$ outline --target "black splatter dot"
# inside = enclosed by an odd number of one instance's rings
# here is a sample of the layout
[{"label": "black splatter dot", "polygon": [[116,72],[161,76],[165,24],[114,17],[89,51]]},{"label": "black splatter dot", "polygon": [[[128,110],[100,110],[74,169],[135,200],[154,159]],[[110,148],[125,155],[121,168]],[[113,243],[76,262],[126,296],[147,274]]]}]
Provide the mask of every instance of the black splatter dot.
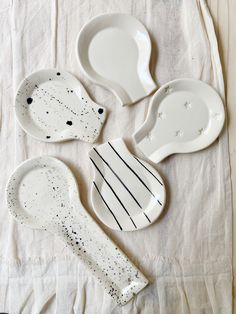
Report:
[{"label": "black splatter dot", "polygon": [[99,114],[102,114],[103,113],[103,109],[101,108],[99,108],[98,111]]},{"label": "black splatter dot", "polygon": [[67,121],[66,124],[71,126],[72,125],[72,121]]},{"label": "black splatter dot", "polygon": [[73,90],[71,90],[71,93],[73,93]]},{"label": "black splatter dot", "polygon": [[47,112],[46,110],[46,114],[49,114],[48,110]]},{"label": "black splatter dot", "polygon": [[57,75],[60,76],[60,72],[57,72]]},{"label": "black splatter dot", "polygon": [[47,139],[51,138],[51,136],[46,136]]},{"label": "black splatter dot", "polygon": [[30,96],[28,99],[27,97],[27,103],[30,104],[34,101],[33,100]]}]

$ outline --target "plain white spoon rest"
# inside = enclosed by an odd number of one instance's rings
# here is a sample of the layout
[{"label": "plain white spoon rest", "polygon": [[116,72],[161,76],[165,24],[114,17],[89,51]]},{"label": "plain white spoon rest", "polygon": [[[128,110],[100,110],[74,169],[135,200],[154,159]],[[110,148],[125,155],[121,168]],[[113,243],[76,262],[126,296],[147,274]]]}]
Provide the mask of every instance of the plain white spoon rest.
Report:
[{"label": "plain white spoon rest", "polygon": [[151,43],[149,35],[144,25],[131,15],[125,14],[114,13],[112,14],[105,14],[95,17],[82,27],[77,39],[76,46],[76,53],[79,64],[84,73],[90,80],[111,90],[117,97],[122,105],[128,105],[134,103],[148,95],[156,89],[156,85],[151,76],[149,69],[149,64],[151,53]]}]

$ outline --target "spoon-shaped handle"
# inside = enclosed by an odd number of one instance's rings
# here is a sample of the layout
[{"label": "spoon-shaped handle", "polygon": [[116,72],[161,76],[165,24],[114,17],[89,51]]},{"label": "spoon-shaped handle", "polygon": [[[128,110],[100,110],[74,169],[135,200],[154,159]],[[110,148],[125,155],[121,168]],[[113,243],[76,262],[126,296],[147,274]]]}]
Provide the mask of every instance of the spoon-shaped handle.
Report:
[{"label": "spoon-shaped handle", "polygon": [[92,218],[88,215],[84,209],[80,208],[80,210],[76,211],[76,215],[68,217],[63,221],[61,221],[61,226],[50,231],[57,234],[59,237],[75,255],[79,257],[95,276],[104,287],[110,296],[112,296],[119,305],[123,305],[128,302],[131,298],[141,290],[148,284],[148,280],[144,276],[105,234]]},{"label": "spoon-shaped handle", "polygon": [[32,228],[41,229],[45,229],[59,237],[75,255],[79,257],[92,272],[105,289],[115,300],[118,304],[123,305],[148,284],[147,280],[119,249],[112,242],[92,219],[81,204],[75,178],[67,167],[60,161],[54,158],[47,156],[29,159],[21,164],[15,171],[11,177],[7,186],[7,200],[9,211],[17,221]]}]

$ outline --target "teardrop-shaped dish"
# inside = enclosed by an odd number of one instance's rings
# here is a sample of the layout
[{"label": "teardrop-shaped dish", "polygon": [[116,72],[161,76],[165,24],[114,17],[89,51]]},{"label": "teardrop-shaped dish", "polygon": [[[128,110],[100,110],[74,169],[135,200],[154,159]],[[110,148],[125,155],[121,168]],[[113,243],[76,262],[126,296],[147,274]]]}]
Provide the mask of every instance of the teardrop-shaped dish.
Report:
[{"label": "teardrop-shaped dish", "polygon": [[109,227],[116,230],[131,231],[141,229],[150,225],[159,217],[165,205],[166,193],[163,181],[158,172],[147,163],[131,154],[126,147],[122,139],[117,139],[93,148],[89,153],[90,159],[94,167],[95,173],[92,189],[92,202],[94,211],[102,222]]},{"label": "teardrop-shaped dish", "polygon": [[156,85],[151,76],[149,69],[149,65],[151,53],[151,43],[149,35],[144,25],[131,15],[114,13],[112,14],[105,14],[95,17],[82,27],[77,39],[76,46],[76,53],[80,66],[84,73],[90,80],[111,90],[117,97],[120,101],[122,105],[128,105],[134,103],[148,95],[156,89]]},{"label": "teardrop-shaped dish", "polygon": [[147,117],[144,123],[133,135],[134,140],[139,149],[152,161],[158,163],[168,156],[175,153],[185,153],[194,152],[205,148],[215,141],[219,135],[223,127],[225,118],[225,114],[223,102],[217,92],[210,86],[202,81],[191,79],[177,79],[162,86],[152,97]]},{"label": "teardrop-shaped dish", "polygon": [[80,139],[84,141],[93,143],[99,135],[106,117],[106,110],[91,100],[83,86],[74,76],[67,72],[54,69],[46,69],[31,74],[23,80],[18,89],[15,99],[15,109],[17,120],[26,133],[39,140],[47,142],[58,142],[73,139]]},{"label": "teardrop-shaped dish", "polygon": [[55,158],[46,156],[30,159],[21,164],[14,172],[11,177],[7,186],[7,202],[9,210],[13,217],[22,224],[32,228],[41,229],[45,229],[56,236],[83,262],[96,278],[103,286],[106,291],[119,305],[123,305],[148,284],[147,280],[142,274],[105,234],[88,214],[81,203],[75,178],[69,168],[62,162]]}]

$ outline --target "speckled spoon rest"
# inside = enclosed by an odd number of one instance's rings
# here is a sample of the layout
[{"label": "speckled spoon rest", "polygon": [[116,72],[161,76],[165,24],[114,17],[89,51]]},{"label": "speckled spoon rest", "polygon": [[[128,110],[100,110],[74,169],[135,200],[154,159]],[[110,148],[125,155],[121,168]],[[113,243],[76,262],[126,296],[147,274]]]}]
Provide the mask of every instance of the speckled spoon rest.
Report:
[{"label": "speckled spoon rest", "polygon": [[22,224],[35,229],[45,229],[54,234],[67,245],[70,250],[83,261],[108,293],[119,305],[123,305],[148,284],[147,280],[142,274],[115,245],[105,234],[89,215],[86,211],[81,203],[77,186],[76,181],[72,173],[64,163],[55,158],[46,156],[36,158],[27,160],[18,167],[12,175],[7,186],[7,201],[9,210],[12,216]]},{"label": "speckled spoon rest", "polygon": [[99,135],[106,117],[106,112],[104,108],[93,102],[80,82],[72,75],[65,71],[59,71],[55,69],[45,69],[31,74],[23,80],[18,89],[15,99],[15,109],[17,120],[26,133],[41,141],[50,142],[58,142],[73,139],[79,139],[84,141],[93,143]]}]

